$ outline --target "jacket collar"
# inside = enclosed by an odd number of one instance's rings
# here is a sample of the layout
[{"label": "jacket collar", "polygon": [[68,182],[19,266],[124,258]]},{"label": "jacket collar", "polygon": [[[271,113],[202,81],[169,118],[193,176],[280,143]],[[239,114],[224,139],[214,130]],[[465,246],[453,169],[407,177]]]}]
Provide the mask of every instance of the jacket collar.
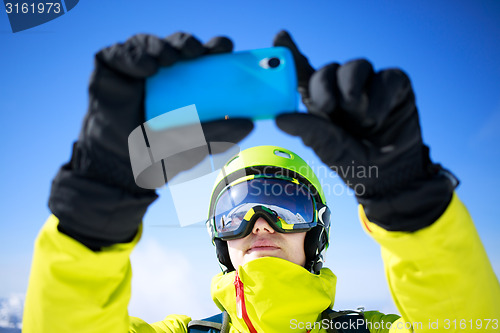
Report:
[{"label": "jacket collar", "polygon": [[231,318],[232,325],[242,332],[249,332],[248,327],[242,315],[238,315],[235,279],[237,275],[241,281],[245,306],[248,317],[257,332],[302,332],[296,329],[300,324],[313,323],[319,320],[320,315],[325,309],[333,307],[335,294],[336,276],[327,268],[323,268],[319,275],[312,274],[302,267],[283,259],[271,257],[266,257],[254,260],[238,268],[238,271],[225,274],[221,273],[215,276],[212,281],[211,293],[215,304],[223,311],[227,311]]}]

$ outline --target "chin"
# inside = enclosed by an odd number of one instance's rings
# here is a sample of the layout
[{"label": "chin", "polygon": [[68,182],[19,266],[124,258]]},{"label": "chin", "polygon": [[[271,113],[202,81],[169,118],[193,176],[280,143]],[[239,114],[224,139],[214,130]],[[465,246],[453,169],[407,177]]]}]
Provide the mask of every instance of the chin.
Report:
[{"label": "chin", "polygon": [[256,253],[252,253],[252,255],[248,257],[249,258],[245,260],[245,263],[249,262],[255,259],[266,257],[274,257],[283,259],[287,259],[275,254],[265,253],[264,252],[266,251],[260,251]]}]

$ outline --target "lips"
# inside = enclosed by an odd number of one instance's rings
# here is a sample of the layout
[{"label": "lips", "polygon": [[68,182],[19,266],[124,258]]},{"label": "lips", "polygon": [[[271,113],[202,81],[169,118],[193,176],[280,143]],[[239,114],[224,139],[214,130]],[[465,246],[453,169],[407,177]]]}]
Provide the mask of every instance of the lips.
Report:
[{"label": "lips", "polygon": [[249,253],[255,251],[270,251],[280,249],[280,247],[278,246],[273,242],[269,240],[264,239],[260,239],[253,242],[250,247],[247,251]]}]

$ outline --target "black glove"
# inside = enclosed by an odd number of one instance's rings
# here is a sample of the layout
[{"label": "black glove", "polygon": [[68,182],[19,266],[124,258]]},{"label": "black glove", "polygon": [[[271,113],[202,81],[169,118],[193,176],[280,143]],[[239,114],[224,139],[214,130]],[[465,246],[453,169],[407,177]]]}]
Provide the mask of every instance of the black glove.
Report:
[{"label": "black glove", "polygon": [[310,114],[281,114],[276,120],[278,127],[289,134],[301,137],[305,145],[311,147],[323,162],[338,174],[349,187],[353,189],[358,200],[362,204],[369,219],[387,230],[415,231],[431,224],[443,213],[449,203],[457,181],[451,174],[430,160],[428,147],[423,144],[414,95],[409,78],[401,70],[391,69],[375,72],[371,64],[364,59],[351,61],[343,65],[332,63],[315,72],[307,60],[299,51],[287,32],[283,31],[276,36],[274,45],[289,47],[295,57],[301,95]]},{"label": "black glove", "polygon": [[[158,71],[161,66],[169,66],[179,60],[190,59],[207,54],[231,52],[233,45],[230,39],[217,36],[204,45],[190,34],[176,33],[164,39],[149,35],[135,35],[124,43],[114,45],[98,52],[95,57],[95,69],[91,77],[89,88],[89,106],[78,141],[74,144],[71,160],[61,168],[53,181],[49,201],[49,208],[59,220],[59,230],[94,250],[117,243],[130,241],[135,235],[148,206],[157,198],[155,191],[140,188],[135,184],[129,156],[128,137],[131,132],[145,121],[144,110],[144,95],[145,79]],[[203,124],[203,129],[207,142],[213,141],[240,142],[253,128],[252,120],[245,119],[232,119],[211,122]],[[200,162],[205,156],[200,156]]]}]

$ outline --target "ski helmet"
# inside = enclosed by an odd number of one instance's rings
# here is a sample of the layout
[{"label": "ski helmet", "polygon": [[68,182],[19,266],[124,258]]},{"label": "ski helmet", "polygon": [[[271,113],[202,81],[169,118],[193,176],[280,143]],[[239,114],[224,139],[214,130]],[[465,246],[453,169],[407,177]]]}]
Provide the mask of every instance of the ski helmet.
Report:
[{"label": "ski helmet", "polygon": [[[242,181],[258,177],[279,178],[305,186],[311,195],[314,206],[314,220],[307,232],[304,245],[306,260],[305,268],[312,272],[317,274],[323,265],[323,255],[329,244],[330,214],[320,182],[309,165],[296,154],[286,149],[274,146],[258,146],[247,149],[232,157],[222,168],[216,180],[210,201],[209,216],[207,222],[207,227],[215,246],[218,260],[223,270],[229,272],[234,270],[228,252],[227,241],[223,240],[216,230],[215,215],[215,206],[219,197],[225,190]],[[269,215],[264,212],[260,215],[269,222]],[[257,217],[254,216],[250,222],[252,226]]]}]

